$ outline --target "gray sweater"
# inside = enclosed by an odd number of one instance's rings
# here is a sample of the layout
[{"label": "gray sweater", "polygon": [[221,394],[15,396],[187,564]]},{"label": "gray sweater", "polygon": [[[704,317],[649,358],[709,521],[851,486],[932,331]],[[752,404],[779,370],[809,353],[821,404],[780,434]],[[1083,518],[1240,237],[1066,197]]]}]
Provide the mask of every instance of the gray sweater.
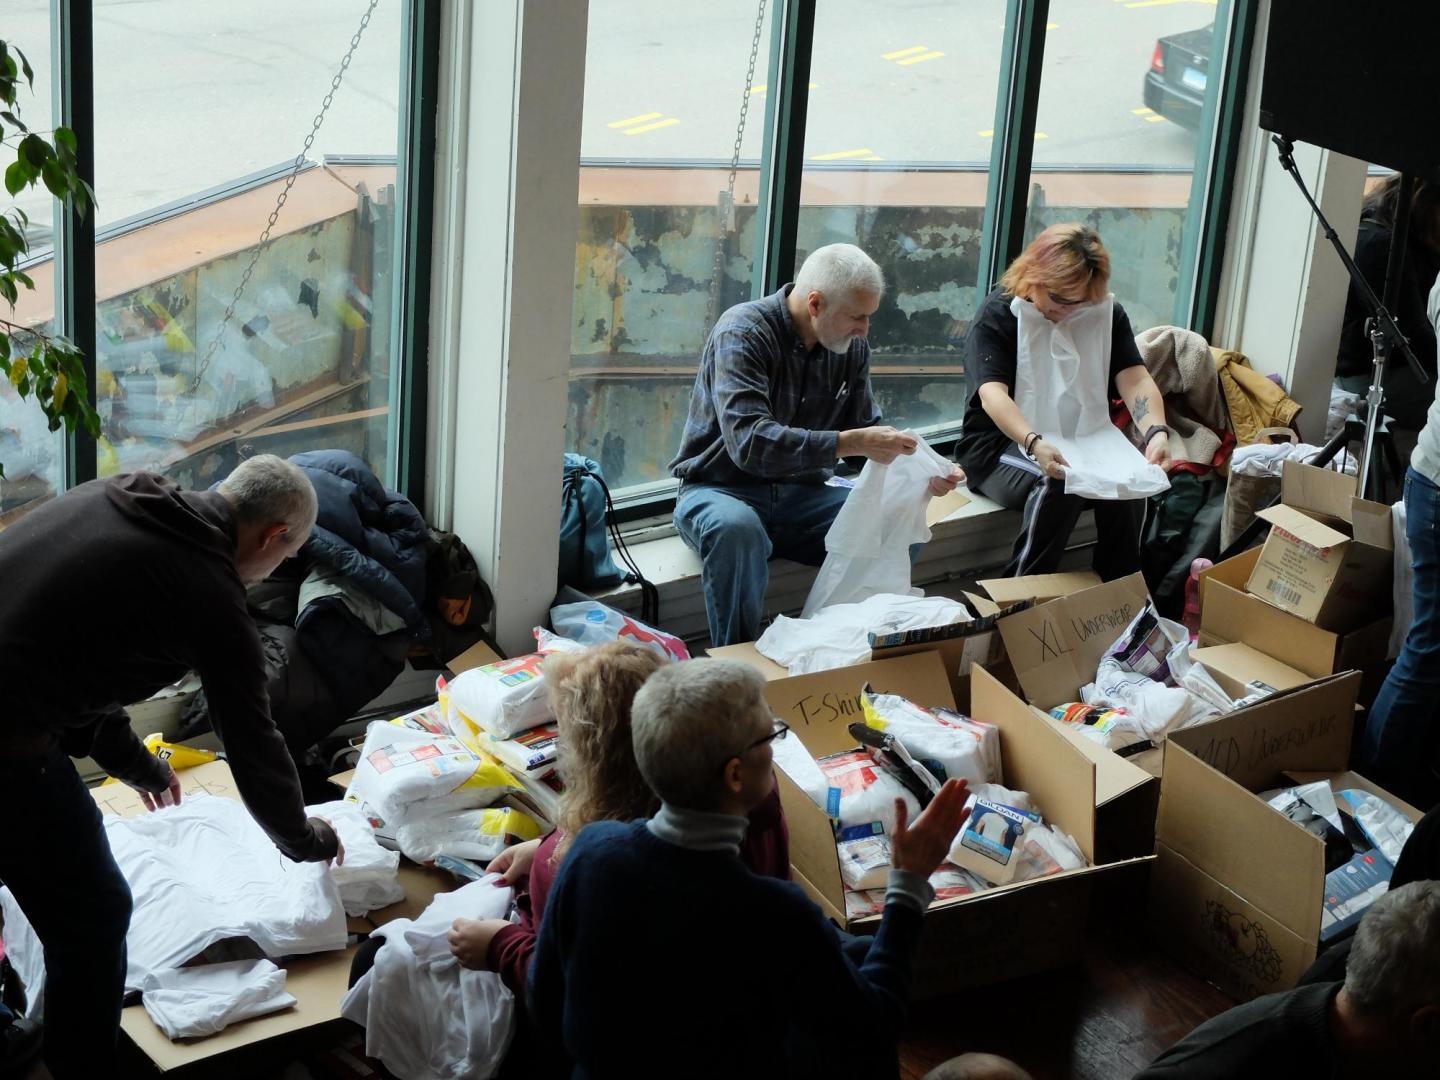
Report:
[{"label": "gray sweater", "polygon": [[[1425,424],[1419,434],[1416,446],[1412,454],[1411,466],[1433,483],[1440,487],[1440,392],[1438,392],[1429,409]],[[1438,278],[1429,296],[1427,312],[1431,323],[1440,329],[1440,278]],[[1440,391],[1440,379],[1435,388]]]}]

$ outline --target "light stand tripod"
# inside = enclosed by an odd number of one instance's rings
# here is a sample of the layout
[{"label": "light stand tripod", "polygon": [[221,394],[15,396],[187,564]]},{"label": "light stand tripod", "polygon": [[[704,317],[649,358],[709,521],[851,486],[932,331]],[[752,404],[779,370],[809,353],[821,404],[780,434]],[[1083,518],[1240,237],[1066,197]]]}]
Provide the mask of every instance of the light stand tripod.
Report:
[{"label": "light stand tripod", "polygon": [[[1347,270],[1356,289],[1371,314],[1366,326],[1372,343],[1372,382],[1367,394],[1365,420],[1352,415],[1316,459],[1317,464],[1327,465],[1341,448],[1359,436],[1362,445],[1357,472],[1357,493],[1363,497],[1369,492],[1373,460],[1378,446],[1385,446],[1387,463],[1398,478],[1399,462],[1389,437],[1384,414],[1384,373],[1388,350],[1395,347],[1404,356],[1421,385],[1428,385],[1429,379],[1388,310],[1354,262],[1307,188],[1294,161],[1292,140],[1277,133],[1271,137],[1278,150],[1280,164],[1291,175]],[[1409,224],[1413,179],[1408,174],[1401,177],[1385,284],[1386,301],[1393,303],[1398,292]]]}]

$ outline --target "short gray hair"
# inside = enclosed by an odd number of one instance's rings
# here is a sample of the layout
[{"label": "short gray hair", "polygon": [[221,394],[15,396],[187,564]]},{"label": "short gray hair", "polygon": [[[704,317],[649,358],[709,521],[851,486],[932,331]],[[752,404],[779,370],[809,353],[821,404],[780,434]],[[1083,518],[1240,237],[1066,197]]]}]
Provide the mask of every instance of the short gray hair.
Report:
[{"label": "short gray hair", "polygon": [[709,810],[718,805],[722,797],[721,780],[725,764],[755,739],[766,709],[763,693],[765,680],[756,669],[738,661],[706,658],[678,662],[661,668],[648,679],[635,696],[631,712],[631,730],[636,762],[647,783],[664,802],[682,808]]},{"label": "short gray hair", "polygon": [[292,463],[275,455],[266,454],[252,457],[239,464],[217,488],[231,503],[237,521],[266,525],[282,523],[293,529],[308,529],[315,524],[318,507],[316,493],[305,472]]},{"label": "short gray hair", "polygon": [[819,247],[806,258],[796,277],[795,290],[803,298],[811,292],[818,292],[832,303],[842,303],[860,293],[883,295],[885,284],[883,274],[878,265],[863,251],[854,245],[839,243]]},{"label": "short gray hair", "polygon": [[1440,1005],[1440,881],[1415,881],[1393,890],[1376,900],[1362,918],[1348,959],[1345,986],[1346,994],[1359,1012],[1403,1020],[1425,1005]]}]

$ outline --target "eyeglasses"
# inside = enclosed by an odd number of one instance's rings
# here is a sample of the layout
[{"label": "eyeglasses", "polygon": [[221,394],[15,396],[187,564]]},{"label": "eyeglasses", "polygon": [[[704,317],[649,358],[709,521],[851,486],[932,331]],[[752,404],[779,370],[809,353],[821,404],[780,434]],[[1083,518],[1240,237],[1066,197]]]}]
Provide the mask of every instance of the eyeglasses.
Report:
[{"label": "eyeglasses", "polygon": [[774,730],[762,737],[750,743],[739,753],[733,756],[739,757],[752,750],[776,740],[785,738],[790,730],[790,726],[784,722],[776,719]]},{"label": "eyeglasses", "polygon": [[1047,289],[1047,296],[1052,303],[1062,306],[1077,306],[1088,302],[1088,299],[1084,297],[1073,299],[1065,298],[1058,296]]}]

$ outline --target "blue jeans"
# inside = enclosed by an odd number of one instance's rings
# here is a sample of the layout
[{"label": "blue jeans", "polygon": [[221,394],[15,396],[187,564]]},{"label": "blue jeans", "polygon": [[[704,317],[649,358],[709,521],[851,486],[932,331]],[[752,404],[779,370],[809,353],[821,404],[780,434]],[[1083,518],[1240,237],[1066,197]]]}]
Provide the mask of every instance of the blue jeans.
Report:
[{"label": "blue jeans", "polygon": [[[126,971],[125,939],[133,903],[130,890],[115,862],[101,823],[101,813],[68,757],[57,748],[25,754],[0,747],[0,855],[0,881],[9,888],[44,946],[46,971],[43,1018],[45,1060],[54,1078],[95,1077],[113,1071]],[[26,988],[33,1005],[35,988]]]},{"label": "blue jeans", "polygon": [[1412,553],[1414,618],[1404,645],[1369,714],[1361,754],[1360,771],[1403,798],[1423,807],[1429,804],[1427,790],[1434,785],[1429,770],[1435,750],[1435,715],[1440,696],[1440,534],[1440,488],[1411,467],[1405,476],[1406,531]]},{"label": "blue jeans", "polygon": [[702,558],[702,578],[711,643],[716,646],[752,641],[759,636],[768,577],[768,560],[774,555],[817,566],[825,560],[824,537],[848,494],[848,489],[815,483],[793,484],[784,483],[725,486],[682,484],[673,519],[681,538]]}]

